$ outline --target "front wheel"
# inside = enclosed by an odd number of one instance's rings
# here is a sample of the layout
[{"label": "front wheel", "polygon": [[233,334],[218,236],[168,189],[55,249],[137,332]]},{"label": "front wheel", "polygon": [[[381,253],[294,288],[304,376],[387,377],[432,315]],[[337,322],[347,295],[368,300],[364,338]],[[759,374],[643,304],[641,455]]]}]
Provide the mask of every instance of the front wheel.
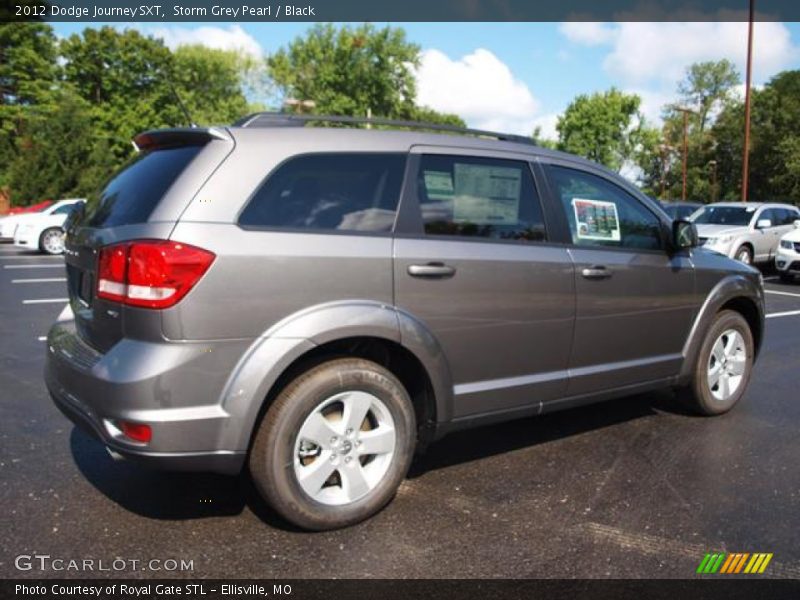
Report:
[{"label": "front wheel", "polygon": [[794,277],[791,273],[787,272],[779,272],[779,277],[781,282],[786,283],[791,283],[794,281]]},{"label": "front wheel", "polygon": [[754,356],[754,345],[752,333],[747,322],[737,311],[724,310],[717,315],[708,332],[696,359],[691,383],[678,391],[680,398],[693,410],[704,415],[717,415],[729,411],[743,395],[750,380]]},{"label": "front wheel", "polygon": [[268,503],[282,516],[294,524],[309,530],[327,530],[351,525],[372,516],[392,499],[409,468],[414,451],[416,424],[413,406],[405,388],[393,374],[378,364],[361,359],[341,358],[322,363],[300,375],[282,390],[268,410],[256,434],[250,457],[250,471],[256,487]]},{"label": "front wheel", "polygon": [[58,255],[64,253],[64,231],[59,227],[52,227],[43,231],[39,240],[39,248],[41,252],[51,255]]},{"label": "front wheel", "polygon": [[739,247],[735,255],[736,260],[748,265],[753,263],[753,252],[748,246],[744,245]]}]

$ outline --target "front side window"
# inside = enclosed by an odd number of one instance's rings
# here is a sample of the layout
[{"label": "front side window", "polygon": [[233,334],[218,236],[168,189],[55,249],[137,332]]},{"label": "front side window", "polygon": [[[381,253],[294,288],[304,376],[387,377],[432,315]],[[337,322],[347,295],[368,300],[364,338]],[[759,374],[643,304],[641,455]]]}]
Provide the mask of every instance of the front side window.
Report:
[{"label": "front side window", "polygon": [[662,233],[660,220],[636,198],[605,179],[587,172],[549,165],[548,173],[569,223],[573,244],[589,246],[605,246],[656,250],[662,248]]},{"label": "front side window", "polygon": [[534,185],[529,165],[520,161],[448,155],[423,155],[417,179],[418,195],[425,233],[429,235],[443,235],[529,241],[544,241],[546,237],[542,208]]},{"label": "front side window", "polygon": [[404,171],[406,158],[405,154],[382,154],[333,153],[303,155],[290,159],[272,173],[254,195],[240,216],[239,224],[245,227],[372,232],[391,232],[394,223]]}]

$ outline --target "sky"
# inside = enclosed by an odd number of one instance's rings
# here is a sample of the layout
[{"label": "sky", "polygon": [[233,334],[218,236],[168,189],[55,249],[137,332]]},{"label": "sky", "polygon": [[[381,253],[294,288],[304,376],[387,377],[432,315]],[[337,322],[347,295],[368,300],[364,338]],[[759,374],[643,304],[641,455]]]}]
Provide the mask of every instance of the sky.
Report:
[{"label": "sky", "polygon": [[[576,95],[606,90],[612,87],[641,95],[643,115],[654,125],[659,125],[662,105],[676,100],[676,88],[688,65],[698,61],[730,59],[743,76],[746,56],[746,23],[705,22],[693,23],[606,23],[573,22],[567,23],[390,23],[405,28],[408,38],[422,47],[422,63],[416,74],[418,86],[418,103],[439,110],[458,113],[473,127],[529,135],[537,125],[546,138],[556,139],[555,121]],[[257,55],[272,53],[306,31],[309,23],[186,23],[125,25],[163,38],[169,47],[197,42],[214,48],[238,49]],[[800,23],[755,23],[753,74],[753,84],[760,87],[781,70],[800,68]],[[79,23],[53,23],[57,36],[80,32],[86,25]]]}]

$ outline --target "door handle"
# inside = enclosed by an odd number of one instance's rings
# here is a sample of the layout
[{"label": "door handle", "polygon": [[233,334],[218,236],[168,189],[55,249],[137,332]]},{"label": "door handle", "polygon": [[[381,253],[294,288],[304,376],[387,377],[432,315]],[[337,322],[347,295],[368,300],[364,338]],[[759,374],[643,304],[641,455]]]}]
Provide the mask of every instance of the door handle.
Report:
[{"label": "door handle", "polygon": [[457,269],[440,262],[431,262],[423,265],[409,265],[407,269],[409,275],[416,277],[439,278],[453,277]]},{"label": "door handle", "polygon": [[603,265],[595,265],[593,266],[582,269],[581,273],[584,278],[591,279],[604,279],[612,277],[612,272]]}]

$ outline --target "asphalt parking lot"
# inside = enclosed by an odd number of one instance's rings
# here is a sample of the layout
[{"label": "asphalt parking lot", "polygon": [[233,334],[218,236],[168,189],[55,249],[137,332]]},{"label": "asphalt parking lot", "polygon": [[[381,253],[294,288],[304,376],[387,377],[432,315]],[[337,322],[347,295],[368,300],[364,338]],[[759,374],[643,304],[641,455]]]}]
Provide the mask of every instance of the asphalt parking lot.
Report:
[{"label": "asphalt parking lot", "polygon": [[67,559],[123,560],[181,559],[194,561],[192,572],[125,570],[114,574],[127,577],[165,576],[294,578],[319,577],[691,577],[706,551],[775,553],[766,576],[800,578],[800,546],[796,543],[800,498],[800,396],[797,384],[800,331],[800,284],[783,284],[767,274],[768,316],[765,342],[747,395],[733,412],[718,418],[699,418],[684,413],[667,393],[631,397],[586,408],[456,434],[436,444],[414,466],[393,504],[370,521],[345,530],[315,534],[298,532],[279,520],[259,501],[245,477],[161,473],[111,459],[100,444],[74,428],[52,405],[41,378],[46,330],[66,303],[63,260],[20,252],[8,245],[0,245],[0,499],[4,514],[0,531],[0,577],[83,576],[92,573],[17,571],[14,558],[21,554],[44,554]]}]

